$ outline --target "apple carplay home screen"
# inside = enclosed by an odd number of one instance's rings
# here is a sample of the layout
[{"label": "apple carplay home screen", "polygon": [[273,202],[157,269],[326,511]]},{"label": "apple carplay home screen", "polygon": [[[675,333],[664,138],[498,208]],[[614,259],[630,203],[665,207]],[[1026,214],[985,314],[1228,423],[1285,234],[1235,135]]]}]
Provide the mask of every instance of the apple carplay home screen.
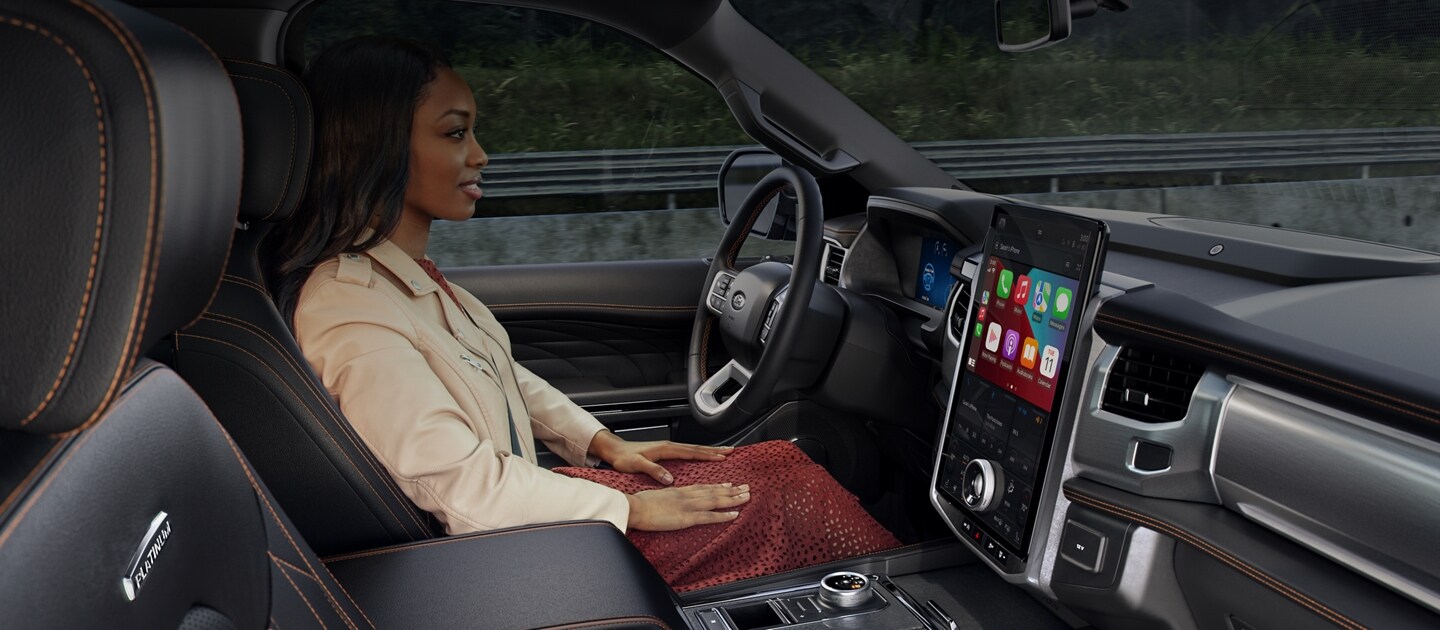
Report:
[{"label": "apple carplay home screen", "polygon": [[[1081,278],[1087,278],[1097,236],[1080,221],[1051,219],[1046,215],[998,209],[988,238],[981,276],[975,289],[970,330],[966,330],[962,366],[956,387],[936,486],[951,504],[972,516],[965,527],[978,526],[985,531],[969,533],[977,541],[996,541],[1024,560],[1053,430],[1052,416],[1060,403],[1069,348],[1075,342],[1074,330],[1085,302]],[[995,500],[976,514],[964,505],[965,466],[975,459],[988,460],[996,472]]]},{"label": "apple carplay home screen", "polygon": [[1077,280],[993,255],[988,260],[976,306],[972,341],[966,364],[968,370],[1047,413],[1051,411],[1060,358],[1064,354]]}]

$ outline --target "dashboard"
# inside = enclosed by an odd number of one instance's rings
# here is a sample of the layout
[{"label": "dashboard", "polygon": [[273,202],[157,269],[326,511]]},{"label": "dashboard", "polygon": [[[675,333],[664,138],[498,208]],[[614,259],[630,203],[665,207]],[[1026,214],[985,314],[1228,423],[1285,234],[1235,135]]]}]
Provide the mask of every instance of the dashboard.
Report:
[{"label": "dashboard", "polygon": [[[1066,211],[1110,224],[1115,238],[1091,302],[1063,319],[1073,330],[1073,349],[1033,332],[1034,304],[1019,306],[997,294],[1018,292],[1017,279],[1049,287],[1043,314],[1053,320],[1061,288],[1072,301],[1076,281],[985,255],[958,232],[958,213],[991,213],[1004,199],[961,191],[903,188],[872,197],[862,223],[853,217],[827,225],[827,278],[832,284],[882,300],[911,321],[911,340],[940,365],[935,395],[945,412],[935,421],[929,493],[932,505],[955,534],[1002,577],[1099,625],[1183,628],[1255,628],[1280,626],[1431,627],[1440,608],[1440,551],[1427,540],[1440,522],[1440,394],[1440,340],[1431,322],[1440,288],[1440,256],[1271,228],[1072,207]],[[1049,367],[1073,383],[1050,409],[1034,391],[996,391],[988,385],[1038,369],[1047,345],[1075,359]],[[984,459],[1003,473],[1004,507],[979,513],[964,506],[969,462]],[[987,353],[1013,364],[997,375],[998,363],[971,363]],[[1021,329],[1013,354],[1004,335]],[[1408,317],[1392,307],[1394,299],[1412,308]]]}]

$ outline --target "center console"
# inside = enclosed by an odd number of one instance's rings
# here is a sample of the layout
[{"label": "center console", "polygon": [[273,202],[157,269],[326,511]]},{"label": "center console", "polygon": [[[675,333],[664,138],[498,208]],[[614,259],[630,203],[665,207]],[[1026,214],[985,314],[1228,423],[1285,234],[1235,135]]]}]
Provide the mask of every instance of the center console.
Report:
[{"label": "center console", "polygon": [[692,629],[727,630],[857,628],[883,628],[887,630],[940,630],[957,628],[954,620],[936,601],[918,602],[886,576],[848,571],[838,571],[826,575],[816,583],[785,587],[684,608],[684,616]]}]

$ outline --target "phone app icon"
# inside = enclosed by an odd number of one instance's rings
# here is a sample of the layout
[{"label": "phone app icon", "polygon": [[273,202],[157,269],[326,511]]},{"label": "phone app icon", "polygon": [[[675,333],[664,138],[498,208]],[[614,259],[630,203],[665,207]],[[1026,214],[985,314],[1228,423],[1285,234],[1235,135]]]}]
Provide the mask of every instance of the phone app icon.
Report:
[{"label": "phone app icon", "polygon": [[1021,339],[1018,331],[1012,329],[1005,333],[1003,350],[1002,354],[1006,360],[1014,360],[1018,353]]},{"label": "phone app icon", "polygon": [[1010,297],[1012,285],[1014,279],[1014,275],[1012,271],[1007,269],[1000,272],[996,289],[997,296],[1002,299],[1007,299]]},{"label": "phone app icon", "polygon": [[1001,343],[1002,331],[1000,324],[996,322],[991,322],[988,327],[985,342],[985,349],[992,353],[998,351]]},{"label": "phone app icon", "polygon": [[1039,352],[1038,343],[1036,339],[1028,337],[1023,340],[1023,348],[1020,357],[1020,362],[1021,366],[1027,369],[1034,369],[1038,358]]},{"label": "phone app icon", "polygon": [[1017,304],[1024,305],[1028,298],[1031,285],[1031,278],[1027,275],[1020,275],[1015,285],[1013,293],[1014,300]]},{"label": "phone app icon", "polygon": [[977,322],[985,322],[986,320],[988,308],[983,306],[977,311]]},{"label": "phone app icon", "polygon": [[1041,375],[1046,378],[1053,378],[1058,370],[1059,354],[1059,350],[1054,346],[1046,345],[1041,355],[1040,366]]},{"label": "phone app icon", "polygon": [[1056,289],[1054,301],[1054,308],[1051,317],[1057,320],[1063,320],[1067,319],[1073,302],[1073,295],[1070,289],[1064,287],[1060,287]]},{"label": "phone app icon", "polygon": [[1036,284],[1035,288],[1034,297],[1030,304],[1037,315],[1048,311],[1052,287],[1051,283],[1042,281]]},{"label": "phone app icon", "polygon": [[976,322],[974,329],[974,333],[973,333],[975,337],[979,337],[983,334],[984,326],[982,323]]}]

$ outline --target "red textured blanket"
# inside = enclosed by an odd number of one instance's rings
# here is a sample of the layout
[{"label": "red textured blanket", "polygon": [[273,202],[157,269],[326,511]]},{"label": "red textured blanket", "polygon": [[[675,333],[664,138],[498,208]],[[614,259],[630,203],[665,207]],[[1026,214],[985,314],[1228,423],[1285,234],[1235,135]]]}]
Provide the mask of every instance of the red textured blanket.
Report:
[{"label": "red textured blanket", "polygon": [[[674,532],[628,532],[628,537],[678,593],[872,553],[899,546],[899,542],[861,507],[857,499],[795,446],[786,441],[772,441],[738,448],[720,462],[665,461],[663,465],[675,476],[675,485],[728,483],[750,485],[751,500],[739,508],[738,518],[727,523],[697,526]],[[594,481],[629,494],[662,487],[646,475],[595,469],[565,467],[554,469],[558,473]]]}]

